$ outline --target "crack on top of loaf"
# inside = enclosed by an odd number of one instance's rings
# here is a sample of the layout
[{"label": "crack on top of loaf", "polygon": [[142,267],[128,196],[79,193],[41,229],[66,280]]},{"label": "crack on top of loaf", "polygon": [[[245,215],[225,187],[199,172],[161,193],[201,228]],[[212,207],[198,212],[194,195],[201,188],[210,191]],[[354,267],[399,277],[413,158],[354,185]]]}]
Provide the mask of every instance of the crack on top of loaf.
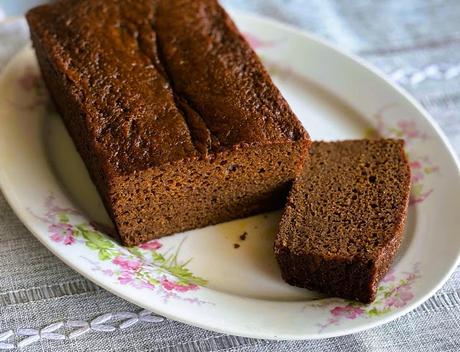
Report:
[{"label": "crack on top of loaf", "polygon": [[161,44],[158,39],[157,32],[154,22],[151,22],[151,27],[154,37],[154,46],[155,54],[153,59],[144,51],[140,45],[139,48],[144,54],[148,56],[157,70],[162,74],[172,90],[176,107],[180,111],[188,130],[193,144],[195,148],[200,155],[207,156],[212,151],[213,147],[221,146],[217,136],[212,134],[204,119],[185,96],[180,95],[175,88],[173,79],[171,77],[168,71],[167,66],[164,61]]}]

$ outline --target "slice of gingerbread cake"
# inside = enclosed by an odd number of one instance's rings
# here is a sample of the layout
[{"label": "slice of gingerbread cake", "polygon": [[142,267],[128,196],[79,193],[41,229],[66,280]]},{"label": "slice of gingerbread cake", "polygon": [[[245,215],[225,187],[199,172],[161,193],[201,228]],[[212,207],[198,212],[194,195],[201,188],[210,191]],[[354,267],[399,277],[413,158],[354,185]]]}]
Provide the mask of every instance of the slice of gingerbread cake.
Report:
[{"label": "slice of gingerbread cake", "polygon": [[314,142],[310,151],[310,160],[306,163],[302,173],[295,181],[280,223],[275,245],[275,252],[283,278],[289,284],[322,292],[331,295],[368,303],[375,299],[379,282],[387,272],[401,243],[408,205],[410,186],[410,170],[403,148],[403,141],[399,140],[384,139],[375,141],[363,140],[336,142]]}]

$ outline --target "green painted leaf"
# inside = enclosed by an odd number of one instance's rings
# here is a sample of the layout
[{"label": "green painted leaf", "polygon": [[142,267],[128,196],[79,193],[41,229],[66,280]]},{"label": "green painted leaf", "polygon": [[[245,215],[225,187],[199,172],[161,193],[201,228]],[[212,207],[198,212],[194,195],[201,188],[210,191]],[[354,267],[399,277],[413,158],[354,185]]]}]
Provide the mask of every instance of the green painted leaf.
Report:
[{"label": "green painted leaf", "polygon": [[151,284],[155,286],[160,284],[160,282],[156,279],[154,277],[153,278],[151,274],[147,273],[145,274],[144,275],[145,279]]},{"label": "green painted leaf", "polygon": [[367,311],[367,315],[372,316],[370,317],[374,316],[377,316],[381,314],[381,311],[380,311],[375,307]]},{"label": "green painted leaf", "polygon": [[384,298],[388,298],[389,297],[394,293],[394,289],[392,289],[388,290],[388,291],[384,293]]},{"label": "green painted leaf", "polygon": [[144,257],[142,253],[139,249],[140,248],[134,247],[130,247],[132,248],[128,248],[129,252],[136,256],[137,257],[141,258],[143,259]]},{"label": "green painted leaf", "polygon": [[195,284],[203,286],[207,284],[206,280],[199,277],[195,276],[186,268],[182,266],[173,266],[168,268],[168,271],[177,278],[179,279],[179,283],[186,285],[189,284]]},{"label": "green painted leaf", "polygon": [[100,260],[104,261],[108,260],[112,258],[112,256],[110,252],[106,250],[100,250],[98,256]]},{"label": "green painted leaf", "polygon": [[364,130],[364,137],[370,139],[372,139],[380,137],[378,131],[373,127],[369,127]]},{"label": "green painted leaf", "polygon": [[87,242],[90,242],[100,249],[107,249],[112,248],[114,247],[114,243],[106,238],[104,236],[97,232],[89,230],[83,230],[82,233]]},{"label": "green painted leaf", "polygon": [[86,246],[93,250],[97,250],[98,248],[96,245],[90,242],[85,242]]},{"label": "green painted leaf", "polygon": [[413,184],[411,191],[413,195],[418,196],[422,194],[423,190],[423,185],[419,184],[415,184],[414,186]]},{"label": "green painted leaf", "polygon": [[165,263],[166,261],[166,260],[162,254],[158,252],[152,252],[152,260],[153,258],[154,262]]},{"label": "green painted leaf", "polygon": [[184,267],[180,266],[173,266],[169,268],[169,270],[170,272],[179,277],[183,277],[190,276],[192,275],[188,269]]},{"label": "green painted leaf", "polygon": [[67,214],[65,213],[59,213],[58,216],[60,222],[63,223],[67,223],[69,222],[69,218]]},{"label": "green painted leaf", "polygon": [[188,281],[187,283],[189,284],[192,283],[201,286],[206,286],[208,283],[208,281],[200,277],[192,275]]}]

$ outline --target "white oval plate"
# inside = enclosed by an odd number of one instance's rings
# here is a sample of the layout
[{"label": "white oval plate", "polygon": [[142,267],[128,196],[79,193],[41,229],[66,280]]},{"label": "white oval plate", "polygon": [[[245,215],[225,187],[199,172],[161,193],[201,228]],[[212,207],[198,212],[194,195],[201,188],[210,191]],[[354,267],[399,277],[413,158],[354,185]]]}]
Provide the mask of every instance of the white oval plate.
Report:
[{"label": "white oval plate", "polygon": [[41,80],[33,50],[29,45],[18,54],[4,71],[0,81],[0,180],[3,192],[21,220],[40,241],[68,265],[105,289],[138,305],[169,318],[219,332],[251,337],[275,339],[303,339],[336,336],[364,330],[389,321],[413,309],[439,289],[457,265],[460,247],[459,222],[460,196],[459,167],[445,137],[427,114],[414,100],[366,65],[317,39],[268,20],[236,13],[236,22],[262,58],[277,84],[314,139],[344,139],[380,135],[405,138],[413,172],[413,193],[404,243],[392,269],[380,286],[377,299],[372,305],[363,305],[341,299],[322,297],[316,293],[291,287],[281,280],[272,249],[279,211],[175,235],[131,249],[123,248],[102,232],[110,231],[111,224],[82,163],[58,116],[53,111]]}]

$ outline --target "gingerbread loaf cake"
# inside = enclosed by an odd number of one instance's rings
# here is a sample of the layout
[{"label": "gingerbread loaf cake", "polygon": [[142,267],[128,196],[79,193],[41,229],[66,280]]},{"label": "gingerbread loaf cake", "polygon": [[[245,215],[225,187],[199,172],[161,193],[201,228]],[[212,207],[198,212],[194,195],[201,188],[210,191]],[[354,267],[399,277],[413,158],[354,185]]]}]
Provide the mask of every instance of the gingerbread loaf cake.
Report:
[{"label": "gingerbread loaf cake", "polygon": [[64,0],[35,8],[27,14],[33,43],[44,80],[52,98],[99,192],[124,244],[133,245],[166,235],[242,217],[280,207],[291,182],[300,171],[310,143],[309,137],[270,78],[259,60],[226,13],[215,0]]},{"label": "gingerbread loaf cake", "polygon": [[275,243],[275,252],[283,278],[289,284],[314,290],[335,296],[356,300],[366,303],[372,302],[375,298],[379,282],[387,272],[401,243],[408,205],[410,186],[410,171],[403,147],[403,141],[386,139],[373,141],[367,140],[336,142],[314,142],[310,150],[310,159],[293,185],[280,224]]}]

